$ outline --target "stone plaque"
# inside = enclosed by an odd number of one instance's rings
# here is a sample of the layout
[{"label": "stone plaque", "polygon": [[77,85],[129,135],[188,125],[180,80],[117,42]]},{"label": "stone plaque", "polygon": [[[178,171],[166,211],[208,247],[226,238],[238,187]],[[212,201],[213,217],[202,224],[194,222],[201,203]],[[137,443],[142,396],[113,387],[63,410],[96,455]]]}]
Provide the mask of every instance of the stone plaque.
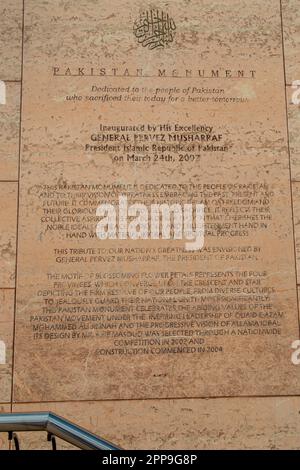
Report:
[{"label": "stone plaque", "polygon": [[[15,402],[117,399],[288,395],[299,392],[300,374],[291,361],[291,345],[299,336],[299,330],[286,117],[285,87],[279,2],[196,0],[152,3],[122,0],[117,8],[112,1],[79,0],[64,7],[60,0],[42,2],[26,1],[22,113],[23,117],[19,219],[17,297],[14,379]],[[192,251],[183,238],[163,239],[159,230],[153,238],[130,237],[122,217],[131,213],[133,203],[143,205],[150,214],[152,205],[204,205],[205,219],[204,247]],[[123,202],[114,239],[100,239],[96,233],[100,218],[97,209],[101,203],[120,208],[120,196]]]}]

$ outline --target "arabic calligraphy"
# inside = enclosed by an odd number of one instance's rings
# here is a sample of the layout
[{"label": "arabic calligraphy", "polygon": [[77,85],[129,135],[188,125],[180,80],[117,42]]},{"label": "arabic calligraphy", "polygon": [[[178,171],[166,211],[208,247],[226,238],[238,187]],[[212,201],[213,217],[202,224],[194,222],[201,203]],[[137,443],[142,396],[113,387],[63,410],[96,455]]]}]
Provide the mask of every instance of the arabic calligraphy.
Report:
[{"label": "arabic calligraphy", "polygon": [[176,28],[175,22],[169,15],[158,9],[152,9],[142,13],[139,19],[135,21],[133,29],[135,35],[138,41],[143,47],[147,47],[150,49],[163,48],[174,40]]}]

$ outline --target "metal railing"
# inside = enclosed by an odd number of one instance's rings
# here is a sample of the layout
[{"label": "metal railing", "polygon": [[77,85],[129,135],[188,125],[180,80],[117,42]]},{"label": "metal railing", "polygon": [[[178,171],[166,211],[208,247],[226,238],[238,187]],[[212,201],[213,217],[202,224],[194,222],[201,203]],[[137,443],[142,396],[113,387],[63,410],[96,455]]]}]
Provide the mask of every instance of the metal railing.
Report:
[{"label": "metal railing", "polygon": [[56,445],[55,436],[81,449],[88,450],[119,450],[119,448],[113,444],[59,416],[50,412],[39,412],[37,413],[6,413],[0,414],[0,432],[9,432],[9,440],[14,440],[16,449],[19,449],[19,441],[16,432],[31,431],[44,431],[48,433],[48,440],[52,442],[52,448],[56,451]]}]

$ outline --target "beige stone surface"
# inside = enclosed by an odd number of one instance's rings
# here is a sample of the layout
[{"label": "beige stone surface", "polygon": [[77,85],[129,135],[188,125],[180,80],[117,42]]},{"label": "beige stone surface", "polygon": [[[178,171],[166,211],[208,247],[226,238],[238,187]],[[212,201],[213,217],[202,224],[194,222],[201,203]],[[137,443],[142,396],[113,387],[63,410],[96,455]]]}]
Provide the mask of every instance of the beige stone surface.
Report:
[{"label": "beige stone surface", "polygon": [[[296,285],[300,283],[300,171],[299,106],[291,104],[292,87],[285,87],[279,0],[189,0],[157,1],[154,6],[168,12],[177,25],[175,40],[163,49],[148,50],[133,37],[133,25],[146,6],[135,0],[120,0],[120,9],[107,0],[77,0],[25,0],[25,51],[23,94],[23,133],[21,167],[16,339],[13,412],[52,411],[127,449],[300,449],[300,367],[291,363],[291,343],[300,336]],[[104,243],[94,238],[96,225],[95,210],[100,202],[116,202],[118,190],[134,201],[177,202],[199,202],[200,193],[207,199],[209,227],[204,253],[187,255],[181,242],[133,241],[118,240]],[[115,161],[115,151],[85,151],[86,144],[99,145],[90,135],[100,133],[100,125],[144,125],[149,125],[197,124],[212,125],[214,134],[221,134],[230,151],[202,151],[199,159],[181,162],[172,151],[173,160],[143,162]],[[0,339],[7,345],[7,364],[0,366],[0,412],[10,412],[16,246],[17,183],[0,183]],[[0,80],[21,80],[22,0],[0,0]],[[7,106],[0,105],[0,181],[18,179],[20,83],[7,83]],[[286,79],[287,85],[300,78],[300,12],[297,0],[282,0]],[[167,101],[97,101],[96,96],[117,96],[124,92],[111,92],[108,87],[140,89],[128,97],[153,96],[153,89],[173,87],[172,104],[167,92],[156,92]],[[45,433],[19,433],[22,449],[51,449]],[[155,354],[164,345],[177,347],[199,337],[205,341],[203,350]],[[241,235],[213,236],[214,225],[225,230],[225,223],[239,223],[239,216],[245,226],[233,228]],[[204,101],[180,101],[186,88],[211,89],[190,95]],[[287,153],[285,91],[288,104],[290,163]],[[192,279],[178,276],[196,272],[223,275]],[[256,273],[245,278],[234,277],[229,285],[224,275],[238,272]],[[206,77],[218,67],[221,76],[199,79],[197,69],[205,69]],[[135,353],[139,338],[152,347],[146,352]],[[8,448],[7,435],[0,433],[0,450]],[[58,439],[58,449],[72,449],[70,445]],[[294,222],[291,209],[290,173],[291,170]],[[237,70],[246,70],[244,79],[236,77]],[[158,77],[157,70],[165,70],[168,78]],[[248,197],[262,203],[240,203]],[[266,186],[250,192],[251,184]],[[214,334],[228,328],[229,336]],[[143,69],[143,77],[135,76],[136,69]],[[73,96],[96,98],[66,100]],[[186,70],[192,70],[192,77],[183,77]],[[132,274],[130,280],[115,276]],[[186,312],[196,315],[191,323]],[[231,297],[222,289],[231,287]],[[220,313],[221,320],[210,315]],[[234,78],[224,78],[228,71]],[[140,150],[142,158],[149,151]],[[218,218],[224,208],[225,218]]]},{"label": "beige stone surface", "polygon": [[0,9],[1,24],[0,25],[0,80],[20,80],[21,76],[22,48],[22,28],[23,6],[23,0],[1,0]]},{"label": "beige stone surface", "polygon": [[[159,400],[98,402],[25,404],[14,405],[13,410],[17,412],[36,411],[51,411],[80,425],[106,439],[126,449],[300,449],[299,435],[300,429],[299,415],[300,409],[300,399],[291,397],[271,398],[251,398]],[[41,437],[33,434],[22,437],[22,446],[30,449],[48,448],[46,443],[42,441]]]},{"label": "beige stone surface", "polygon": [[17,183],[6,183],[0,183],[0,288],[15,288],[15,283],[16,240],[17,214]]},{"label": "beige stone surface", "polygon": [[[7,450],[9,449],[9,445],[7,437],[7,433],[0,433],[0,451],[3,450]],[[0,404],[0,413],[9,413],[10,411],[10,405],[6,404]]]},{"label": "beige stone surface", "polygon": [[299,4],[297,0],[282,0],[282,14],[283,20],[284,42],[285,55],[286,77],[286,83],[291,85],[294,80],[300,80],[300,66],[299,62],[300,46],[300,17]]},{"label": "beige stone surface", "polygon": [[18,179],[19,140],[20,114],[20,83],[12,83],[8,82],[6,85],[6,105],[0,105],[0,124],[1,128],[0,141],[0,181],[12,181]]},{"label": "beige stone surface", "polygon": [[288,115],[289,137],[290,150],[291,164],[291,176],[293,181],[300,181],[300,136],[299,132],[300,112],[300,105],[294,104],[293,101],[293,96],[296,90],[291,87],[286,87],[288,110]]},{"label": "beige stone surface", "polygon": [[13,289],[0,289],[0,341],[4,342],[6,353],[6,360],[5,364],[0,363],[0,400],[2,403],[11,401],[12,359],[13,335],[14,304],[14,297],[15,293]]},{"label": "beige stone surface", "polygon": [[[34,401],[199,397],[298,394],[300,386],[300,375],[290,361],[290,344],[299,335],[289,169],[286,135],[285,93],[279,3],[255,1],[192,1],[186,4],[176,0],[169,5],[159,1],[157,7],[166,8],[177,24],[176,40],[165,49],[149,50],[136,41],[131,29],[140,11],[140,2],[124,1],[118,12],[110,1],[103,1],[100,11],[94,1],[70,2],[68,10],[56,1],[27,1],[25,22],[28,35],[26,43],[23,92],[24,115],[18,261],[15,383],[14,398],[15,402]],[[199,197],[207,199],[207,213],[212,215],[203,253],[187,256],[181,241],[119,240],[104,242],[94,238],[97,220],[94,215],[99,202],[114,202],[121,189],[134,201],[174,202],[178,198],[187,202],[200,202]],[[196,160],[181,161],[175,151],[172,160],[116,161],[114,149],[100,152],[85,151],[93,133],[97,136],[101,125],[175,125],[201,125],[212,126],[215,134],[221,134],[229,151],[202,150]],[[184,99],[184,90],[205,86],[211,91],[194,93],[210,96],[206,102]],[[154,102],[155,93],[162,96],[171,85],[179,90],[179,100]],[[216,66],[220,69],[219,78],[196,79],[198,69],[205,69],[206,78]],[[126,91],[113,92],[120,87],[147,98],[140,101],[125,100]],[[106,101],[85,98],[111,94],[122,100]],[[193,70],[193,78],[172,77],[175,63],[181,77],[188,70]],[[220,313],[219,320],[214,323],[207,312]],[[164,257],[162,251],[178,249],[174,256]],[[136,68],[143,68],[145,76],[134,76]],[[141,250],[146,249],[155,257],[145,257]],[[199,272],[199,278],[190,280],[188,275]],[[159,76],[158,69],[166,69],[166,77]],[[219,218],[218,207],[224,208],[224,217]],[[217,100],[215,94],[225,94],[224,100]],[[238,76],[238,70],[245,70],[244,79]],[[205,347],[199,348],[199,336]],[[123,274],[122,283],[115,276]],[[100,92],[91,92],[94,85]],[[118,330],[123,336],[113,335]]]}]

